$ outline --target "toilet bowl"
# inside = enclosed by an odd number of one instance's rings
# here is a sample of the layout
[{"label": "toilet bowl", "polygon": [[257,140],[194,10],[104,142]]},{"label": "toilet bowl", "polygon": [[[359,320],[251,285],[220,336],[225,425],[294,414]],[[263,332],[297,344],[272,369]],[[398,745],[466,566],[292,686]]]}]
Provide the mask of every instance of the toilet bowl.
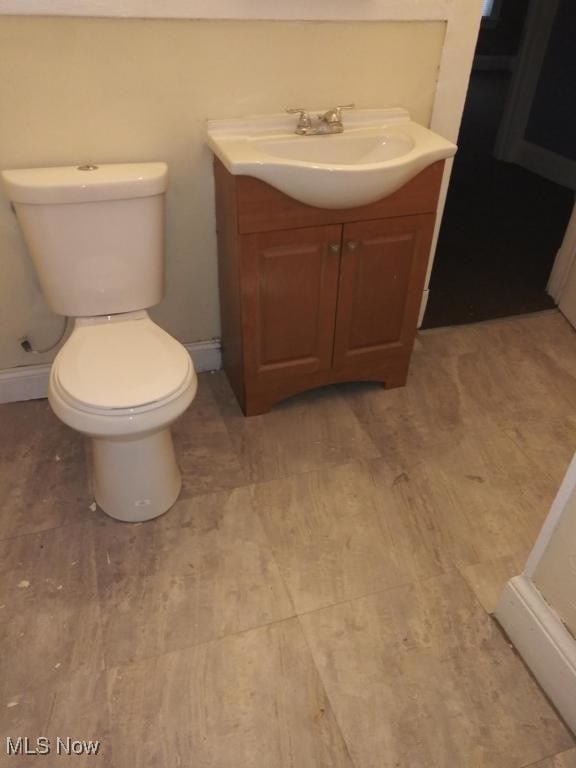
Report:
[{"label": "toilet bowl", "polygon": [[143,521],[158,516],[171,507],[179,495],[181,480],[174,454],[169,427],[188,407],[196,394],[197,379],[191,359],[184,347],[153,322],[145,311],[110,316],[77,319],[70,337],[59,352],[51,368],[48,397],[53,411],[68,426],[92,438],[93,473],[92,478],[95,499],[99,506],[111,516],[124,521]]},{"label": "toilet bowl", "polygon": [[198,386],[192,361],[185,347],[150,319],[146,310],[161,300],[163,293],[163,242],[164,198],[167,186],[167,166],[163,163],[131,164],[25,169],[2,172],[2,177],[20,224],[48,304],[54,312],[74,318],[73,330],[51,366],[48,397],[53,411],[64,423],[92,439],[92,479],[96,503],[112,518],[133,522],[148,520],[166,512],[177,499],[182,484],[169,427],[192,402]]}]

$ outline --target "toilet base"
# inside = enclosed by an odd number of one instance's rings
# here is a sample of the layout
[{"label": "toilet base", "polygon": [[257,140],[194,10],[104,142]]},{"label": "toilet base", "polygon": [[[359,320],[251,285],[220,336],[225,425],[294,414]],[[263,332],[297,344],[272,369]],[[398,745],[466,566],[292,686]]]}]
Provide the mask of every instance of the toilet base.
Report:
[{"label": "toilet base", "polygon": [[171,432],[168,427],[160,430],[136,437],[109,439],[97,437],[92,437],[93,481],[95,498],[99,507],[110,516],[118,520],[129,522],[140,522],[152,519],[168,511],[177,499],[181,488],[181,475],[176,461]]}]

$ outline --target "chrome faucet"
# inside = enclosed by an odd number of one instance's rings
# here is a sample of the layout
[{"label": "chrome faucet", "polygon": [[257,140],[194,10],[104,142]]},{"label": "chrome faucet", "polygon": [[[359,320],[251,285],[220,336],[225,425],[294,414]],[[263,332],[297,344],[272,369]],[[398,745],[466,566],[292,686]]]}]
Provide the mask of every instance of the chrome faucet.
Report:
[{"label": "chrome faucet", "polygon": [[298,115],[298,119],[295,131],[296,134],[305,135],[311,131],[312,127],[312,121],[311,117],[305,108],[301,107],[297,107],[293,108],[289,108],[285,111],[289,114],[293,114]]},{"label": "chrome faucet", "polygon": [[342,110],[354,108],[354,104],[336,106],[322,114],[311,116],[306,109],[299,107],[287,109],[287,113],[292,114],[297,114],[298,118],[295,133],[299,135],[324,135],[338,133],[342,133],[344,130],[342,119]]}]

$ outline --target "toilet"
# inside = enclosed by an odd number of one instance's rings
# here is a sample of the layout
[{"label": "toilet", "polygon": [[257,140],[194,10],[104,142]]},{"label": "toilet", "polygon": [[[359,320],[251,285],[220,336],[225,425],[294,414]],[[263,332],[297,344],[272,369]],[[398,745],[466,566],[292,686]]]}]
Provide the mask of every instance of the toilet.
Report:
[{"label": "toilet", "polygon": [[53,311],[74,319],[72,332],[57,354],[50,371],[48,398],[53,411],[65,424],[91,438],[94,498],[102,510],[117,520],[136,522],[148,520],[166,512],[175,502],[182,486],[169,425],[179,418],[195,397],[198,381],[187,349],[151,320],[146,310],[160,301],[163,295],[164,227],[164,199],[167,186],[167,165],[158,162],[12,170],[2,172],[3,180],[23,232],[47,302]]}]

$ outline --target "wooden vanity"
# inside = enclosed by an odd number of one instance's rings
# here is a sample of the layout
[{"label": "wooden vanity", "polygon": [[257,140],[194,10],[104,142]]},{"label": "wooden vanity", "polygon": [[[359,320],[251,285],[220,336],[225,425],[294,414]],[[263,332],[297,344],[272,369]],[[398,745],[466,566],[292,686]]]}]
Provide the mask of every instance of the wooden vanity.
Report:
[{"label": "wooden vanity", "polygon": [[342,381],[377,380],[388,388],[402,386],[406,381],[430,251],[444,161],[435,162],[396,192],[372,204],[350,209],[320,209],[300,203],[255,177],[231,175],[216,157],[214,163],[217,215],[223,364],[234,391],[246,416],[267,412],[274,403],[307,389]]}]

